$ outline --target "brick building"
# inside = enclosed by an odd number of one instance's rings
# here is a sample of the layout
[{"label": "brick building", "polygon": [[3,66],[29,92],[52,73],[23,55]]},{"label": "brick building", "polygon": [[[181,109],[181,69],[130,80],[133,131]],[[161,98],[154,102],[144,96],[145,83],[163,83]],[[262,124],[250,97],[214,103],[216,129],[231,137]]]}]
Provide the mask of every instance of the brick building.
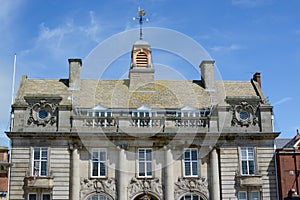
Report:
[{"label": "brick building", "polygon": [[276,156],[277,164],[278,182],[279,194],[280,200],[298,199],[299,200],[300,198],[299,194],[300,192],[300,148],[299,150],[300,144],[300,136],[297,130],[297,134],[294,138],[290,139],[285,143],[286,139],[277,139],[276,144],[277,142]]},{"label": "brick building", "polygon": [[8,155],[9,150],[8,147],[4,147],[0,146],[0,200],[5,200],[7,199],[8,189],[8,177],[10,164],[9,163],[9,153]]}]

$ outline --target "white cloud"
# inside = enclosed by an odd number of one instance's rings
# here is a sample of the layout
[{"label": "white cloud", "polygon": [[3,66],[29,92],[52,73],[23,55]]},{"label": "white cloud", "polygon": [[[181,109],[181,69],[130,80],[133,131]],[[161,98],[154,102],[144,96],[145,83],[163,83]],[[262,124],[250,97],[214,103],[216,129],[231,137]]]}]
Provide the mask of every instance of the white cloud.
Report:
[{"label": "white cloud", "polygon": [[[51,60],[61,61],[65,61],[67,57],[74,56],[84,56],[85,49],[88,48],[88,52],[91,48],[88,44],[93,44],[95,45],[100,42],[101,38],[101,32],[102,30],[100,24],[97,20],[94,12],[90,11],[89,14],[89,19],[88,23],[83,22],[79,23],[73,19],[69,19],[65,20],[60,24],[54,27],[50,27],[45,23],[41,23],[39,27],[39,33],[35,40],[34,45],[29,48],[22,51],[21,54],[22,56],[38,58],[39,62],[44,57]],[[35,63],[32,59],[25,65],[31,66]]]},{"label": "white cloud", "polygon": [[91,11],[89,12],[90,18],[90,24],[87,26],[85,26],[79,27],[79,30],[85,33],[87,37],[88,37],[92,40],[96,42],[100,42],[100,39],[99,34],[101,31],[101,27],[99,23],[97,22],[95,14],[93,11]]},{"label": "white cloud", "polygon": [[237,50],[244,49],[243,47],[237,44],[232,44],[229,46],[216,46],[211,48],[211,50],[216,51],[214,52],[228,51],[232,51]]},{"label": "white cloud", "polygon": [[281,99],[273,104],[273,106],[282,104],[288,101],[292,100],[292,98],[290,97],[286,97],[282,99]]}]

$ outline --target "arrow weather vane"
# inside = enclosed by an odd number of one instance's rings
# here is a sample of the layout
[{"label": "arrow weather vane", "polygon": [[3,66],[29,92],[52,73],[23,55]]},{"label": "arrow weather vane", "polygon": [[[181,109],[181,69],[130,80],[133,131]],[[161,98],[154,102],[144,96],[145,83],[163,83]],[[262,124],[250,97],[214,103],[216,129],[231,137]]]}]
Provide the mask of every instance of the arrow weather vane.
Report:
[{"label": "arrow weather vane", "polygon": [[148,21],[148,18],[144,18],[144,17],[146,14],[145,10],[140,8],[140,4],[138,7],[138,17],[133,17],[133,20],[139,20],[140,30],[140,40],[144,39],[143,38],[142,27],[144,21]]}]

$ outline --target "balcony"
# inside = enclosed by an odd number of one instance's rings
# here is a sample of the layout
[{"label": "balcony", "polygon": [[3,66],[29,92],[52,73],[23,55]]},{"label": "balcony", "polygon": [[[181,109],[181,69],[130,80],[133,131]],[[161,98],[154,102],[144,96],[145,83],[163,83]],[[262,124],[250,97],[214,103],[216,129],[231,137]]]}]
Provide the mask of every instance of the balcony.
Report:
[{"label": "balcony", "polygon": [[166,116],[156,117],[130,117],[126,116],[106,117],[81,116],[76,116],[76,115],[72,117],[72,125],[78,127],[100,128],[119,127],[119,128],[134,127],[146,128],[153,127],[186,127],[197,128],[202,127],[204,128],[208,126],[209,121],[208,117],[170,117]]},{"label": "balcony", "polygon": [[257,175],[245,176],[240,175],[236,177],[240,187],[258,187],[262,186],[262,177],[261,175]]},{"label": "balcony", "polygon": [[24,186],[30,188],[45,188],[49,189],[53,188],[53,177],[47,176],[48,177],[43,177],[37,176],[39,177],[30,176],[26,176],[24,179]]}]

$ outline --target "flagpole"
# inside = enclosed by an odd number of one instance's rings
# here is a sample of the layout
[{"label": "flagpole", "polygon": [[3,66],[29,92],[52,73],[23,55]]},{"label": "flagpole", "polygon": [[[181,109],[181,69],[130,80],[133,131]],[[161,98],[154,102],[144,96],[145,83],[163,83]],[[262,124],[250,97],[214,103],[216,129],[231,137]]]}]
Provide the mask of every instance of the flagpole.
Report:
[{"label": "flagpole", "polygon": [[12,95],[11,104],[15,103],[14,102],[14,94],[15,82],[15,78],[16,68],[17,56],[15,52],[14,57],[14,64],[13,73],[13,77],[12,81],[13,79],[12,84]]},{"label": "flagpole", "polygon": [[[13,107],[14,99],[14,95],[15,81],[16,67],[17,57],[15,52],[14,57],[13,73],[12,82],[12,88],[11,105],[10,122],[10,133],[12,130],[14,119]],[[10,163],[8,170],[8,183],[7,200],[11,199],[10,198],[10,187],[11,171],[11,146],[9,152],[9,165]]]},{"label": "flagpole", "polygon": [[13,105],[14,101],[14,96],[15,84],[15,80],[16,68],[17,56],[15,52],[14,57],[14,63],[13,70],[12,85],[11,103],[11,110],[10,125],[10,131],[12,131],[13,124],[14,120]]}]

